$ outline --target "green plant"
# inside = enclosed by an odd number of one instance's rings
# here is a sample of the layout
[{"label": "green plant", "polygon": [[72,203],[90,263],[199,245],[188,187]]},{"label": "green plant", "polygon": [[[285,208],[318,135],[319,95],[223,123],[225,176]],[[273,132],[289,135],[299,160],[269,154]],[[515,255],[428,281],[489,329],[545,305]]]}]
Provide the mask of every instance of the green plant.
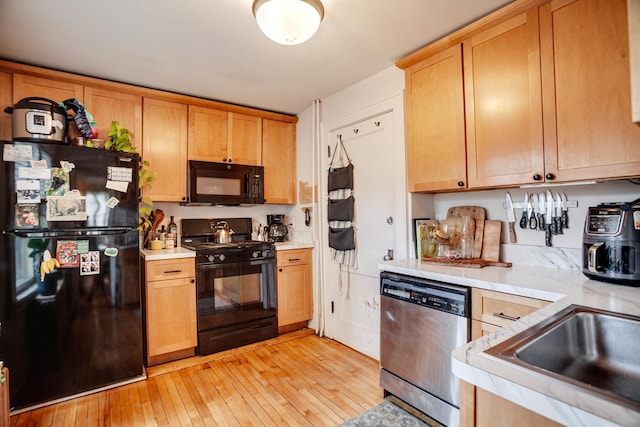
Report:
[{"label": "green plant", "polygon": [[43,253],[47,248],[49,243],[49,239],[30,239],[27,243],[27,247],[31,249],[31,252],[27,256],[31,258],[35,258],[37,254],[38,255]]},{"label": "green plant", "polygon": [[[136,147],[132,143],[133,134],[126,128],[122,127],[120,123],[116,121],[112,121],[111,126],[105,146],[105,149],[124,152],[137,153]],[[144,160],[140,164],[139,179],[138,186],[141,195],[145,191],[149,191],[155,181],[157,176],[157,172],[152,170],[148,161]],[[151,226],[151,222],[149,218],[153,210],[153,200],[149,197],[141,197],[139,205],[139,212],[140,222],[138,226],[139,230],[145,231]]]},{"label": "green plant", "polygon": [[123,128],[118,121],[112,121],[111,126],[105,146],[106,149],[111,149],[116,151],[133,152],[133,153],[137,152],[135,147],[133,145],[131,140],[134,136],[127,128]]},{"label": "green plant", "polygon": [[[141,163],[141,168],[139,174],[139,189],[141,194],[145,191],[150,190],[154,181],[156,180],[157,172],[153,171],[149,168],[150,165],[148,161],[144,160]],[[151,225],[150,216],[153,210],[153,202],[151,198],[143,196],[140,201],[139,208],[140,223],[139,224],[138,229],[146,232],[146,231]]]}]

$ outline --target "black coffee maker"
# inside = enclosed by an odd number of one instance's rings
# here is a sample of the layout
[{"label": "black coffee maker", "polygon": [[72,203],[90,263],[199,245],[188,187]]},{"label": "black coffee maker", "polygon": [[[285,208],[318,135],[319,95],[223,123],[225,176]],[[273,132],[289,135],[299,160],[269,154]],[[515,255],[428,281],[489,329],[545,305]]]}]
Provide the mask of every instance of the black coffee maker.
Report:
[{"label": "black coffee maker", "polygon": [[268,241],[273,242],[281,242],[285,241],[288,233],[287,227],[284,223],[284,214],[268,214],[267,217],[267,235]]},{"label": "black coffee maker", "polygon": [[585,225],[583,241],[583,273],[591,279],[630,286],[640,286],[640,198],[630,203],[604,203],[588,209]]}]

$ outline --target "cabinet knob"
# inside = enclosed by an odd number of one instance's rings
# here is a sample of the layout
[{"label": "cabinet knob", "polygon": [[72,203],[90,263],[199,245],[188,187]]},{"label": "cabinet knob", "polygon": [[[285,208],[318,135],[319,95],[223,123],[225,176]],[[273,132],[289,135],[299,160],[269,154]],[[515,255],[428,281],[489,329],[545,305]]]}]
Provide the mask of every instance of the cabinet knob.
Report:
[{"label": "cabinet knob", "polygon": [[535,174],[534,173],[533,178],[535,181],[540,181],[542,178],[540,174]]},{"label": "cabinet knob", "polygon": [[227,158],[225,157],[224,156],[222,160],[224,161],[222,162],[227,162]]},{"label": "cabinet knob", "polygon": [[458,181],[457,185],[460,187],[464,187],[465,183],[464,185],[464,181]]},{"label": "cabinet knob", "polygon": [[278,271],[281,272],[284,270],[281,268],[280,267]]},{"label": "cabinet knob", "polygon": [[545,177],[547,180],[551,180],[555,179],[555,175],[551,173],[547,173],[545,176]]},{"label": "cabinet knob", "polygon": [[191,279],[190,282],[191,283],[195,283],[195,279]]},{"label": "cabinet knob", "polygon": [[232,159],[230,157],[228,160],[229,163],[232,163]]}]

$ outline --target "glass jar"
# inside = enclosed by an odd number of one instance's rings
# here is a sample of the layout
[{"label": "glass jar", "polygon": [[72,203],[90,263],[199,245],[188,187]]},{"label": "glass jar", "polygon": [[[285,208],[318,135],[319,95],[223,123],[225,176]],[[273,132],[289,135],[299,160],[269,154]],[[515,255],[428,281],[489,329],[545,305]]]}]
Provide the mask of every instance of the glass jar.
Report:
[{"label": "glass jar", "polygon": [[468,216],[463,216],[462,218],[460,232],[460,240],[458,249],[460,254],[460,258],[469,259],[473,257],[473,248],[475,239],[472,233],[472,218]]}]

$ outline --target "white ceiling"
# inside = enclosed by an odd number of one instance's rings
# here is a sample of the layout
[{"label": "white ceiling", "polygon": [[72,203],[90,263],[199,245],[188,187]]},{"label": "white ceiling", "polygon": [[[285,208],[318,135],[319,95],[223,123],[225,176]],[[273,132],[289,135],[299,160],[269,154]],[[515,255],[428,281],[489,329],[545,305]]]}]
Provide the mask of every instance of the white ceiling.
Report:
[{"label": "white ceiling", "polygon": [[252,0],[105,0],[0,0],[0,58],[92,76],[285,113],[296,114],[309,107],[314,99],[323,99],[392,65],[400,58],[513,0],[324,0],[325,18],[315,36],[307,42],[296,46],[281,46],[267,39],[258,29],[251,11]]}]

